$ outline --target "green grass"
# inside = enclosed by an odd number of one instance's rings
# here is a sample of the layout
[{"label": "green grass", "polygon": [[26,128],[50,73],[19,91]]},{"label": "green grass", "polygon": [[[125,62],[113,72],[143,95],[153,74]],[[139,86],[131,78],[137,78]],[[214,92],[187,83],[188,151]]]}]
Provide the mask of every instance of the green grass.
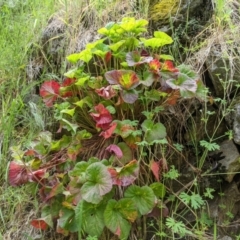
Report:
[{"label": "green grass", "polygon": [[12,145],[24,144],[37,133],[34,121],[34,115],[26,111],[26,105],[23,100],[26,95],[33,91],[35,83],[28,82],[26,75],[26,68],[28,64],[29,58],[33,51],[33,46],[39,39],[44,28],[50,16],[57,10],[58,4],[55,0],[19,0],[7,1],[0,1],[0,47],[1,51],[0,70],[0,166],[0,232],[4,237],[4,233],[10,225],[10,221],[16,224],[15,212],[22,208],[30,201],[28,193],[22,188],[16,189],[8,187],[6,170],[11,157],[8,149]]}]

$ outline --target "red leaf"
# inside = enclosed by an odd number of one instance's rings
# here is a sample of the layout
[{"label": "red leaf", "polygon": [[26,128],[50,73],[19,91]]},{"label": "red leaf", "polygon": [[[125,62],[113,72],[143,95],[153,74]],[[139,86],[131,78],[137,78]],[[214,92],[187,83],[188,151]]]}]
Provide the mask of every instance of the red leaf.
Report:
[{"label": "red leaf", "polygon": [[110,99],[115,96],[116,96],[117,93],[116,92],[112,87],[113,86],[108,86],[104,88],[105,87],[103,87],[99,89],[96,89],[95,91],[97,94],[105,99]]},{"label": "red leaf", "polygon": [[[72,84],[76,82],[76,79],[74,78],[67,78],[63,81],[62,86],[63,87],[68,87],[72,85]],[[64,92],[64,93],[60,95],[65,98],[65,97],[69,97],[73,96],[73,92],[71,91],[66,91],[68,92]]]},{"label": "red leaf", "polygon": [[29,181],[38,182],[45,176],[46,170],[47,169],[39,169],[39,170],[31,172],[28,173],[28,175]]},{"label": "red leaf", "polygon": [[153,160],[151,160],[150,163],[150,168],[153,173],[153,174],[158,182],[159,181],[160,181],[159,173],[160,171],[160,163]]},{"label": "red leaf", "polygon": [[75,84],[76,79],[74,78],[67,78],[63,81],[62,86],[63,87],[71,86],[74,82]]},{"label": "red leaf", "polygon": [[138,86],[139,84],[139,79],[137,75],[134,71],[130,70],[113,70],[105,73],[105,77],[108,82],[113,85],[120,85],[123,89],[127,90],[132,89]]},{"label": "red leaf", "polygon": [[110,127],[106,130],[101,132],[99,136],[102,136],[106,139],[110,138],[112,135],[115,129],[116,129],[117,123],[113,122],[114,123],[111,123]]},{"label": "red leaf", "polygon": [[169,95],[166,100],[166,103],[170,105],[174,105],[178,102],[177,101],[180,97],[180,91],[178,90],[173,90]]},{"label": "red leaf", "polygon": [[135,160],[133,160],[128,163],[128,164],[121,168],[113,169],[115,168],[108,168],[109,173],[111,174],[112,180],[112,184],[114,185],[123,186],[127,186],[133,183],[138,176],[139,168],[138,162]]},{"label": "red leaf", "polygon": [[30,224],[34,227],[38,229],[45,230],[49,227],[48,226],[46,222],[44,220],[40,219],[34,219],[36,220],[32,220]]},{"label": "red leaf", "polygon": [[107,64],[111,59],[112,55],[111,51],[108,51],[106,54],[104,59]]},{"label": "red leaf", "polygon": [[122,150],[116,145],[114,144],[110,144],[112,145],[109,145],[106,149],[108,152],[113,153],[118,157],[116,158],[122,158],[123,156]]},{"label": "red leaf", "polygon": [[40,95],[43,99],[43,100],[46,105],[46,106],[50,107],[54,104],[53,103],[57,98],[59,94],[60,84],[57,82],[53,80],[49,80],[51,81],[44,82],[41,87],[40,90]]},{"label": "red leaf", "polygon": [[153,217],[157,218],[164,217],[168,217],[169,213],[169,209],[164,205],[165,206],[155,206],[150,213],[147,214],[147,217]]},{"label": "red leaf", "polygon": [[54,186],[53,186],[51,190],[47,196],[45,200],[46,200],[46,201],[55,196],[63,192],[64,190],[63,184],[62,183],[58,183]]},{"label": "red leaf", "polygon": [[166,71],[175,72],[179,72],[179,70],[178,69],[174,67],[173,62],[169,60],[166,60],[163,65],[162,68],[162,70]]},{"label": "red leaf", "polygon": [[37,152],[35,150],[31,149],[27,150],[24,154],[26,156],[36,156]]},{"label": "red leaf", "polygon": [[10,162],[8,174],[8,179],[11,186],[18,186],[27,183],[29,179],[27,174],[27,170],[25,166],[25,165],[18,163],[14,161]]},{"label": "red leaf", "polygon": [[90,114],[95,121],[96,123],[96,127],[103,129],[101,130],[106,130],[108,129],[110,124],[112,121],[112,117],[109,111],[105,108],[103,104],[97,104],[99,105],[95,106],[95,111],[98,113],[90,113]]},{"label": "red leaf", "polygon": [[153,73],[158,73],[161,65],[162,64],[158,61],[160,60],[155,59],[153,60],[149,63],[149,67],[150,71],[155,72]]}]

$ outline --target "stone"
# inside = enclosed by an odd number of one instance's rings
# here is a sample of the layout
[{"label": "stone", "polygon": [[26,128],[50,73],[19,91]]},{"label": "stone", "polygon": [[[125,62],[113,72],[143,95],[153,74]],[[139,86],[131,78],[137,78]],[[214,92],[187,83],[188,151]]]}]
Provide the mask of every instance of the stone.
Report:
[{"label": "stone", "polygon": [[239,145],[240,145],[240,102],[236,104],[235,103],[233,114],[233,130],[234,142]]},{"label": "stone", "polygon": [[237,174],[235,173],[240,171],[240,156],[237,148],[233,142],[234,141],[228,140],[226,140],[220,144],[220,150],[217,152],[222,152],[222,154],[225,158],[219,161],[224,168],[225,168],[226,174],[224,175],[224,179],[229,182],[232,182],[233,178],[233,177]]},{"label": "stone", "polygon": [[[240,61],[236,58],[232,59],[225,55],[224,54],[221,50],[216,48],[217,47],[212,47],[212,48],[207,58],[205,63],[213,86],[214,88],[214,92],[217,97],[223,98],[225,94],[229,94],[235,89],[232,83],[228,81],[233,80],[240,84]],[[226,87],[223,86],[226,85]]]}]

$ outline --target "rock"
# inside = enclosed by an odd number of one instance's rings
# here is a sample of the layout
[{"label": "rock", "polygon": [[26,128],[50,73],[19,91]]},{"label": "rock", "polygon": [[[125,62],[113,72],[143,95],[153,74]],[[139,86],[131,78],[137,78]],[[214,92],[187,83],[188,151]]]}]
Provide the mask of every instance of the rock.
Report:
[{"label": "rock", "polygon": [[235,103],[233,114],[233,128],[234,142],[239,145],[240,145],[240,102],[236,104]]},{"label": "rock", "polygon": [[[209,105],[208,110],[214,113],[214,114],[209,115],[209,117],[207,123],[202,120],[203,116],[202,112],[196,109],[196,110],[189,119],[188,122],[188,128],[184,136],[185,140],[190,144],[195,141],[198,142],[208,136],[213,136],[213,133],[215,138],[221,137],[226,133],[227,129],[225,121],[220,121],[216,109]],[[205,111],[204,109],[201,111]]]},{"label": "rock", "polygon": [[240,171],[240,156],[237,148],[231,140],[226,140],[228,141],[225,141],[220,144],[220,148],[219,152],[222,152],[222,155],[226,157],[224,159],[219,161],[224,168],[225,166],[226,174],[225,176],[224,174],[224,179],[229,182],[231,182],[236,174],[236,172]]},{"label": "rock", "polygon": [[177,32],[179,29],[179,34],[189,34],[187,33],[191,24],[196,30],[201,25],[204,25],[209,18],[211,17],[212,13],[212,5],[211,0],[157,0],[153,1],[150,1],[149,12],[149,18],[152,20],[154,29],[161,29],[168,32],[173,26]]},{"label": "rock", "polygon": [[[208,201],[209,209],[211,218],[216,219],[216,222],[218,226],[218,231],[219,237],[223,237],[220,239],[229,240],[233,238],[229,237],[239,235],[240,231],[239,230],[238,224],[234,224],[234,222],[238,220],[239,216],[240,208],[239,209],[240,193],[238,187],[239,183],[237,183],[233,181],[233,182],[224,186],[222,190],[222,194],[217,196],[212,200]],[[226,237],[226,233],[230,235]]]},{"label": "rock", "polygon": [[232,238],[228,236],[225,236],[219,239],[220,240],[232,240]]},{"label": "rock", "polygon": [[[240,62],[236,56],[233,60],[223,52],[222,49],[217,49],[217,47],[212,47],[210,52],[207,58],[206,59],[206,66],[208,70],[209,75],[214,88],[215,96],[223,98],[225,93],[226,94],[230,94],[234,89],[233,84],[232,84],[228,81],[233,80],[234,80],[238,83],[240,83]],[[225,83],[226,87],[223,87]]]}]

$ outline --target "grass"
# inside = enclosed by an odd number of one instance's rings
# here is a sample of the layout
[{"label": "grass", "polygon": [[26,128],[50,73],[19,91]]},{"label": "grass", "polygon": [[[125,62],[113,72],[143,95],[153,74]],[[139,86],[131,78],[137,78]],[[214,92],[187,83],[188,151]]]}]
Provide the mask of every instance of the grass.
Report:
[{"label": "grass", "polygon": [[[24,99],[26,95],[34,91],[34,87],[36,83],[27,81],[26,70],[28,64],[29,58],[33,51],[33,45],[38,41],[42,31],[49,18],[57,9],[56,1],[52,0],[27,0],[25,1],[17,0],[11,1],[1,1],[0,6],[0,46],[1,50],[0,73],[0,166],[0,233],[7,239],[5,233],[8,229],[10,235],[11,229],[17,232],[23,222],[17,220],[16,215],[22,211],[32,200],[24,187],[17,189],[8,187],[7,182],[6,170],[10,159],[9,147],[12,145],[19,145],[24,144],[38,132],[34,123],[34,116],[28,111]],[[24,219],[23,214],[19,218]]]}]

